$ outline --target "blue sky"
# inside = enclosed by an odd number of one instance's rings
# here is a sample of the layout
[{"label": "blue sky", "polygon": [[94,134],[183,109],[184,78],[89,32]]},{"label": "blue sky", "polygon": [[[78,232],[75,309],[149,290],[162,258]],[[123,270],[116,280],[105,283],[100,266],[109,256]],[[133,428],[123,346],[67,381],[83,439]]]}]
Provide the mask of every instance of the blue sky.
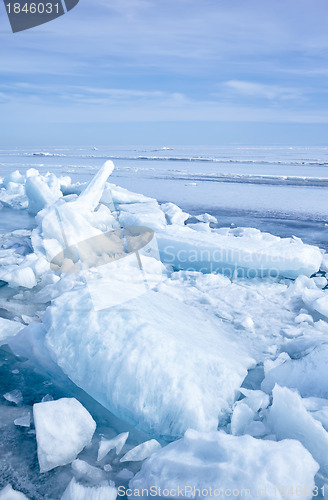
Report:
[{"label": "blue sky", "polygon": [[26,145],[131,144],[211,144],[247,143],[258,144],[325,144],[328,137],[328,61],[327,0],[89,0],[80,0],[78,6],[61,18],[29,31],[11,34],[3,2],[0,6],[0,106],[1,146]]}]

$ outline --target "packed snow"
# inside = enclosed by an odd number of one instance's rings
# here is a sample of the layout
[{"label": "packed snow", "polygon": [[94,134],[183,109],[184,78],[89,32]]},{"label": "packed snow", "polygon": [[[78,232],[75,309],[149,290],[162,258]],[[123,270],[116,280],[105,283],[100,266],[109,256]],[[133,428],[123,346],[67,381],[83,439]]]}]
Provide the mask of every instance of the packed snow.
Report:
[{"label": "packed snow", "polygon": [[[327,342],[328,326],[327,254],[321,248],[302,242],[298,237],[280,237],[249,227],[219,227],[218,219],[211,214],[190,214],[171,201],[161,202],[107,182],[115,166],[108,160],[89,183],[72,182],[70,178],[32,168],[7,174],[0,182],[0,203],[9,210],[29,214],[33,221],[29,229],[20,229],[0,235],[0,343],[5,363],[10,351],[32,370],[76,391],[72,397],[53,396],[48,388],[33,397],[27,381],[23,393],[19,385],[23,377],[20,370],[11,370],[2,393],[0,410],[10,422],[9,434],[16,432],[35,443],[41,473],[62,474],[62,499],[115,499],[120,485],[134,490],[154,486],[163,497],[165,489],[187,488],[187,497],[205,497],[208,489],[248,491],[251,498],[272,498],[325,496],[328,474],[326,455],[328,428]],[[0,498],[25,498],[11,470],[1,483]],[[105,413],[97,422],[79,400],[88,397],[92,409],[99,403]],[[278,182],[296,182],[292,175]],[[264,182],[258,171],[254,183]],[[279,183],[268,177],[265,182]]]}]

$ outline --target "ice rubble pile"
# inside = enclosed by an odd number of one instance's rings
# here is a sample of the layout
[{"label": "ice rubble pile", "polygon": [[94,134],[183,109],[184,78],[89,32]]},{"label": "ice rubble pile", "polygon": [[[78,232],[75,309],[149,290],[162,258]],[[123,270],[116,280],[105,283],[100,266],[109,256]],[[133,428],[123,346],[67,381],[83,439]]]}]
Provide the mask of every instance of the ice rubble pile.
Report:
[{"label": "ice rubble pile", "polygon": [[[15,173],[3,180],[0,196],[1,203],[17,208],[27,207],[35,216],[36,228],[31,232],[14,232],[0,243],[0,279],[4,283],[0,307],[7,311],[7,318],[0,323],[0,340],[8,342],[16,353],[25,355],[55,377],[60,376],[58,366],[78,385],[118,416],[152,435],[181,439],[160,450],[155,440],[126,455],[124,460],[142,460],[151,453],[140,472],[131,482],[131,487],[193,485],[197,488],[205,487],[204,477],[213,478],[205,484],[214,488],[218,480],[223,487],[252,488],[251,498],[256,498],[255,488],[272,488],[285,482],[301,491],[300,496],[310,498],[315,476],[317,485],[324,486],[328,473],[324,453],[328,433],[328,388],[326,383],[328,316],[326,280],[327,258],[318,248],[306,245],[297,239],[283,239],[252,229],[216,229],[212,216],[191,217],[170,203],[161,206],[154,200],[125,190],[106,182],[114,165],[108,161],[89,185],[72,185],[69,180],[29,171],[25,176]],[[162,263],[146,252],[112,260],[109,266],[78,268],[85,255],[73,253],[85,240],[101,238],[104,234],[132,227],[146,227],[154,231]],[[63,498],[92,498],[85,487],[72,480]],[[111,442],[104,439],[99,450],[100,461],[110,449],[123,447],[125,435]],[[140,260],[148,274],[141,294],[136,284]],[[79,459],[72,463],[81,476],[94,473]],[[69,451],[67,460],[71,462],[86,443],[80,443],[77,429],[77,444]],[[43,461],[41,443],[39,456],[44,470],[56,465],[56,457]],[[116,493],[107,486],[102,493],[107,498]],[[47,415],[48,433],[57,433]],[[96,257],[101,257],[106,250],[100,243]],[[36,438],[45,435],[38,421]],[[60,260],[57,274],[49,265]],[[119,257],[119,238],[112,243]],[[273,268],[280,277],[266,277]],[[28,326],[17,334],[19,322]],[[105,296],[105,305],[100,307],[101,295]],[[279,492],[269,498],[285,496]],[[287,401],[294,401],[292,411]],[[321,274],[311,278],[321,268]],[[226,271],[226,276],[215,271]]]},{"label": "ice rubble pile", "polygon": [[70,177],[66,176],[58,178],[53,173],[48,173],[44,176],[40,175],[36,169],[32,168],[26,171],[24,176],[17,170],[2,179],[0,186],[0,204],[16,209],[29,208],[30,213],[35,214],[42,208],[48,204],[54,202],[62,196],[61,189],[71,183]]},{"label": "ice rubble pile", "polygon": [[[184,225],[188,215],[172,204],[165,204],[162,209],[155,200],[139,195],[131,194],[114,186],[106,185],[106,180],[114,168],[112,162],[107,162],[91,183],[83,190],[77,199],[76,194],[81,191],[80,186],[69,186],[70,178],[57,179],[52,173],[41,177],[36,170],[30,169],[24,177],[17,171],[4,179],[0,193],[0,200],[8,199],[7,203],[16,206],[16,195],[11,192],[20,186],[25,205],[28,203],[29,211],[38,215],[39,234],[32,238],[34,250],[46,251],[47,256],[65,247],[119,226],[111,213],[113,201],[119,215],[120,226],[145,226],[155,230],[162,261],[172,264],[176,269],[191,269],[204,272],[226,271],[244,273],[249,277],[259,274],[264,275],[273,273],[292,278],[302,274],[308,276],[313,275],[319,268],[323,257],[318,248],[304,244],[298,239],[282,239],[254,229],[224,229],[211,231],[208,223]],[[69,235],[68,241],[63,241],[63,232]],[[29,261],[29,267],[37,264],[33,261]],[[34,285],[31,277],[29,287]],[[58,217],[62,221],[59,226]],[[99,201],[101,202],[96,212]]]}]

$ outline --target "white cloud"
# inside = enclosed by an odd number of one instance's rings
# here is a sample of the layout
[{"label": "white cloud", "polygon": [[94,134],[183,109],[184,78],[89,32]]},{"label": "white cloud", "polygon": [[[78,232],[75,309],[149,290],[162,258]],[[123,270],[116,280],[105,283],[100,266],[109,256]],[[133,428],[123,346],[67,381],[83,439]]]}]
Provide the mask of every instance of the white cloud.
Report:
[{"label": "white cloud", "polygon": [[111,89],[76,86],[67,86],[59,89],[54,86],[45,90],[43,86],[26,85],[18,84],[8,92],[4,86],[0,86],[3,95],[8,100],[1,105],[6,123],[29,123],[32,115],[34,121],[41,123],[91,123],[132,122],[197,122],[235,122],[310,123],[328,123],[328,114],[325,108],[313,108],[305,110],[296,106],[286,106],[276,107],[271,105],[271,100],[261,105],[254,103],[248,105],[244,102],[229,103],[222,100],[197,99],[178,93],[171,92],[125,89]]},{"label": "white cloud", "polygon": [[303,93],[300,89],[296,88],[287,87],[271,84],[266,84],[255,82],[246,81],[240,80],[232,80],[224,82],[224,87],[230,90],[239,95],[255,97],[260,98],[264,98],[270,100],[288,100],[299,99],[303,97]]}]

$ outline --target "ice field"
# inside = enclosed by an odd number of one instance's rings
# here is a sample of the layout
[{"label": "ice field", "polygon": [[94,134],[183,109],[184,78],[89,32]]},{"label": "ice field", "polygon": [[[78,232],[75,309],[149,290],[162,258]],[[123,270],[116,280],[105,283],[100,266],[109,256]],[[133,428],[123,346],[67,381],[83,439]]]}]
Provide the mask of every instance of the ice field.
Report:
[{"label": "ice field", "polygon": [[239,147],[205,148],[107,148],[99,146],[86,148],[52,148],[0,151],[0,424],[0,499],[107,500],[122,496],[206,497],[322,498],[328,496],[328,286],[328,148]]}]

